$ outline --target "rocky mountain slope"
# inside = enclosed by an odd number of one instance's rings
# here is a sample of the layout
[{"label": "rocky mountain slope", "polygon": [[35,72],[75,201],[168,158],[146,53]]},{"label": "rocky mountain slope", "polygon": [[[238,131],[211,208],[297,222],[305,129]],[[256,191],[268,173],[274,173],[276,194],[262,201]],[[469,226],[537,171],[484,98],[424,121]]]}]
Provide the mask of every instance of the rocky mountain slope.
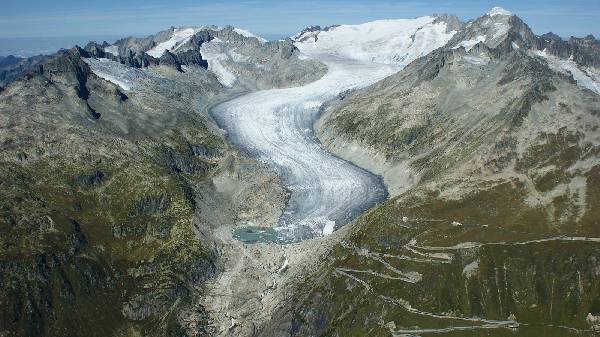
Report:
[{"label": "rocky mountain slope", "polygon": [[306,279],[286,308],[262,335],[429,335],[506,335],[505,327],[522,325],[510,335],[529,336],[590,335],[600,313],[598,270],[600,234],[597,196],[600,95],[595,91],[597,43],[594,39],[549,42],[547,37],[537,37],[517,16],[498,8],[460,28],[447,45],[409,64],[405,69],[368,88],[346,95],[327,106],[316,126],[319,138],[330,151],[382,175],[394,197],[358,218],[310,279]]},{"label": "rocky mountain slope", "polygon": [[[321,67],[300,59],[291,43],[264,43],[230,32],[232,43],[223,42],[225,50],[237,48],[239,57],[262,57],[264,65],[285,67],[286,72],[266,76],[263,68],[250,68],[244,60],[231,60],[221,65],[223,71],[246,70],[235,73],[240,82],[230,87],[224,85],[199,52],[200,44],[216,37],[199,32],[191,38],[189,52],[166,51],[157,59],[138,53],[153,46],[157,41],[145,45],[135,39],[121,49],[127,58],[111,57],[96,43],[63,51],[41,62],[25,75],[12,82],[0,94],[0,158],[1,162],[0,271],[3,286],[0,292],[0,335],[35,336],[56,336],[205,335],[209,324],[201,298],[204,294],[204,283],[218,271],[217,251],[211,238],[211,227],[219,223],[210,214],[238,218],[252,197],[254,218],[276,218],[285,201],[285,192],[279,185],[278,178],[269,169],[229,146],[208,114],[209,106],[259,86],[288,86],[320,75]],[[228,176],[232,190],[218,190],[213,181]]]},{"label": "rocky mountain slope", "polygon": [[28,58],[15,57],[15,56],[10,55],[5,57],[0,57],[0,87],[4,87],[14,80],[22,75],[28,70],[43,60],[48,57],[40,55]]}]

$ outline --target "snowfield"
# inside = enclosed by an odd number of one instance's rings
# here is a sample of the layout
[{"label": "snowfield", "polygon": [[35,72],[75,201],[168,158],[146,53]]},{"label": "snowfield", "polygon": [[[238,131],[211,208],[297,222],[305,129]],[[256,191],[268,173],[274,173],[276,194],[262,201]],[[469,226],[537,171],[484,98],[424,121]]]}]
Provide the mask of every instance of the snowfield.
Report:
[{"label": "snowfield", "polygon": [[232,142],[265,162],[273,164],[291,194],[287,207],[277,229],[286,238],[300,240],[327,234],[387,197],[387,193],[380,178],[329,153],[321,147],[313,132],[313,124],[318,117],[322,104],[344,91],[367,86],[396,72],[413,60],[445,44],[452,36],[454,32],[446,33],[446,23],[433,24],[435,18],[426,17],[410,20],[386,20],[354,26],[341,26],[318,34],[318,41],[311,40],[295,43],[305,58],[316,58],[328,66],[328,73],[318,81],[300,87],[268,90],[251,93],[216,106],[211,112]]},{"label": "snowfield", "polygon": [[200,29],[197,28],[178,28],[180,29],[175,29],[170,39],[159,44],[145,53],[155,58],[160,58],[166,50],[173,51],[177,49],[177,47],[182,45],[189,41],[194,34]]},{"label": "snowfield", "polygon": [[577,84],[590,90],[600,95],[600,73],[596,72],[590,68],[584,67],[579,65],[571,59],[567,60],[561,59],[552,55],[547,54],[545,50],[543,51],[534,51],[535,54],[543,58],[547,61],[550,68],[557,72],[565,74],[571,74],[577,83]]},{"label": "snowfield", "polygon": [[[215,38],[209,42],[201,45],[201,55],[208,63],[208,68],[217,78],[220,83],[225,87],[232,87],[237,81],[237,76],[223,66],[221,61],[226,61],[229,57],[227,43],[217,38]],[[243,57],[233,51],[233,58],[237,58],[237,61],[241,61]]]},{"label": "snowfield", "polygon": [[255,38],[259,40],[260,42],[264,43],[268,42],[267,40],[248,31],[243,29],[238,28],[234,28],[234,31],[239,34],[245,37],[250,38]]},{"label": "snowfield", "polygon": [[453,49],[459,49],[457,48],[463,47],[468,51],[471,49],[476,45],[481,42],[485,42],[487,38],[483,35],[479,35],[474,39],[470,40],[462,41],[452,48]]},{"label": "snowfield", "polygon": [[106,80],[115,84],[125,91],[133,90],[137,84],[141,79],[154,77],[155,78],[161,77],[157,74],[147,69],[139,69],[126,66],[118,62],[109,59],[101,58],[98,59],[94,58],[86,58],[82,60],[87,63],[94,74]]},{"label": "snowfield", "polygon": [[107,46],[109,47],[104,48],[104,51],[111,54],[115,56],[119,56],[119,53],[118,46],[114,45]]},{"label": "snowfield", "polygon": [[[435,17],[428,16],[415,19],[380,20],[358,25],[343,25],[335,27],[327,31],[305,33],[311,37],[301,42],[297,42],[296,46],[306,54],[323,53],[368,63],[374,63],[395,64],[399,66],[405,66],[413,60],[427,54],[446,43],[452,37],[455,32],[446,32],[446,23],[434,23]],[[297,40],[301,40],[303,35],[293,37]]]}]

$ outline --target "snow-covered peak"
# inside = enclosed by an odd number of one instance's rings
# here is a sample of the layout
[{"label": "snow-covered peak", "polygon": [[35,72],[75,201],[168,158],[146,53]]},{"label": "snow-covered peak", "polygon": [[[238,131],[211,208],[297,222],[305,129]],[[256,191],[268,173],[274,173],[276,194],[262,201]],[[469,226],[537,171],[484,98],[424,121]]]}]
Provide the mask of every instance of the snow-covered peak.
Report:
[{"label": "snow-covered peak", "polygon": [[436,21],[435,17],[427,16],[414,19],[380,20],[357,25],[343,25],[330,27],[326,30],[310,30],[305,33],[310,34],[312,38],[307,38],[303,35],[301,39],[296,39],[295,46],[304,54],[309,56],[322,55],[328,55],[350,59],[366,63],[379,63],[399,65],[403,67],[417,58],[425,55],[447,43],[455,33],[455,31],[447,32],[447,24],[442,21]]},{"label": "snow-covered peak", "polygon": [[505,40],[510,30],[517,23],[513,22],[513,14],[510,12],[500,7],[495,7],[481,17],[471,22],[467,25],[455,36],[452,46],[454,49],[464,47],[467,51],[479,43],[483,43],[490,47],[494,48]]},{"label": "snow-covered peak", "polygon": [[[156,58],[160,58],[166,50],[174,52],[180,47],[187,43],[195,34],[203,30],[220,31],[224,30],[227,27],[205,26],[199,27],[183,27],[174,29],[169,39],[160,43],[153,48],[145,52],[149,55]],[[246,30],[238,28],[231,28],[234,32],[246,38],[255,38],[266,44],[267,40],[252,33]]]},{"label": "snow-covered peak", "polygon": [[501,7],[495,7],[486,13],[489,16],[493,17],[498,15],[507,16],[512,16],[513,14],[509,11]]}]

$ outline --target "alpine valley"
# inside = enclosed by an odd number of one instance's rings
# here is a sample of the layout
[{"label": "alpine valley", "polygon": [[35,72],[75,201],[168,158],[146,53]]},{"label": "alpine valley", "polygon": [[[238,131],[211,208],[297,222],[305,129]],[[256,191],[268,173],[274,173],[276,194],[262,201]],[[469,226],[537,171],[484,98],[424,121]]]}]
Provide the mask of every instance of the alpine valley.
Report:
[{"label": "alpine valley", "polygon": [[175,27],[144,38],[127,37],[110,44],[93,42],[45,56],[0,59],[0,336],[550,336],[600,336],[600,43],[593,35],[565,40],[554,34],[535,35],[517,15],[498,7],[467,23],[449,15],[375,21],[357,25],[312,26],[285,40],[268,41],[240,28],[208,26]]}]

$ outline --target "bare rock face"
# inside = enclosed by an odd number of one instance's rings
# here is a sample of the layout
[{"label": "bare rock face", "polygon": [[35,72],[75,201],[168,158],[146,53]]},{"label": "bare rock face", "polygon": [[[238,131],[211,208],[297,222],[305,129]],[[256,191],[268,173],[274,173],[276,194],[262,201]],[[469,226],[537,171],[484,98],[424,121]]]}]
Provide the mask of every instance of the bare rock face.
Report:
[{"label": "bare rock face", "polygon": [[177,57],[169,51],[167,49],[160,58],[159,60],[159,64],[163,64],[174,68],[181,72],[182,72],[181,65],[181,63]]},{"label": "bare rock face", "polygon": [[587,66],[594,67],[600,67],[600,42],[593,35],[589,35],[583,38],[572,37],[566,41],[552,33],[548,33],[539,37],[537,45],[538,49],[545,50],[549,53],[563,59],[568,59],[572,58],[576,63]]},{"label": "bare rock face", "polygon": [[22,58],[9,55],[9,56],[0,58],[0,86],[5,86],[17,78],[21,76],[37,64],[46,58],[46,56],[36,56],[28,58]]}]

